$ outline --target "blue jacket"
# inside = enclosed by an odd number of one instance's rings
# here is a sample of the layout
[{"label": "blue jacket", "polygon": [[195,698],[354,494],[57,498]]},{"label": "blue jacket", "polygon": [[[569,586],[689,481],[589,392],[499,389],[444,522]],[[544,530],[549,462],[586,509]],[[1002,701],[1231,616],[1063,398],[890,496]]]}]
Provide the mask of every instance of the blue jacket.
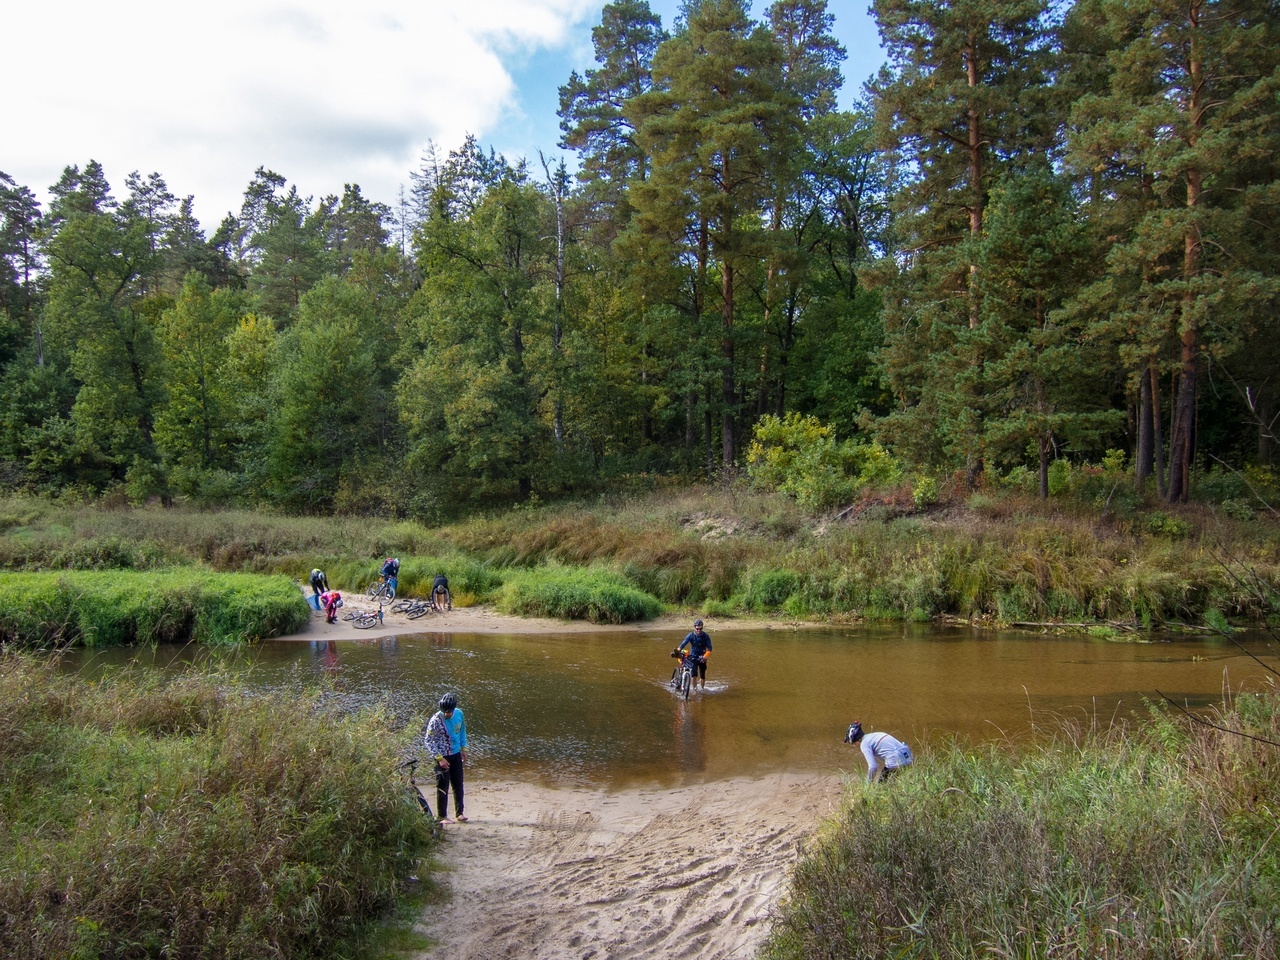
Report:
[{"label": "blue jacket", "polygon": [[447,717],[441,712],[437,711],[429,720],[424,733],[424,745],[431,756],[453,756],[467,747],[465,720],[461,709],[455,709],[452,717]]},{"label": "blue jacket", "polygon": [[711,639],[708,633],[704,631],[700,634],[694,630],[688,634],[678,649],[682,650],[689,646],[691,654],[695,657],[701,657],[707,652],[713,650]]}]

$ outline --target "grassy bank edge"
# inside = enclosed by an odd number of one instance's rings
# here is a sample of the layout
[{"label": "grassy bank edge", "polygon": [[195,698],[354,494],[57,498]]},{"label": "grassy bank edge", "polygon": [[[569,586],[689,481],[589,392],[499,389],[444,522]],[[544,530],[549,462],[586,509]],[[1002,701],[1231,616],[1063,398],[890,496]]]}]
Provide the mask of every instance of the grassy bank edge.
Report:
[{"label": "grassy bank edge", "polygon": [[1280,931],[1280,694],[1273,685],[1262,691],[1238,696],[1214,719],[1225,731],[1190,725],[1185,717],[1154,710],[1149,723],[1100,729],[1063,725],[1052,742],[1023,748],[953,744],[921,758],[915,767],[886,785],[850,784],[840,813],[824,824],[796,867],[761,959],[871,957],[1166,957],[1277,956]]},{"label": "grassy bank edge", "polygon": [[322,691],[298,690],[295,696],[263,698],[241,687],[232,673],[214,668],[169,679],[128,669],[92,681],[60,673],[54,660],[0,654],[0,911],[0,955],[15,960],[49,957],[197,956],[214,958],[360,956],[363,943],[388,939],[383,925],[398,901],[423,885],[410,881],[432,849],[436,837],[396,769],[413,730],[379,708],[345,716],[330,710]]},{"label": "grassy bank edge", "polygon": [[295,584],[285,577],[212,572],[195,568],[141,571],[110,570],[0,573],[0,643],[26,648],[44,649],[69,645],[99,646],[193,641],[210,644],[229,644],[284,635],[304,628],[310,613]]}]

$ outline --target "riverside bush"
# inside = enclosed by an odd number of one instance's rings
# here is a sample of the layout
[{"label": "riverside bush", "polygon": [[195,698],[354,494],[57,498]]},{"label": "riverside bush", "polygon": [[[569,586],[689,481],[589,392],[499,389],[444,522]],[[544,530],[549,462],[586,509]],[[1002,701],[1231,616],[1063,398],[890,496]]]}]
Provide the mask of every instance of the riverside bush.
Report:
[{"label": "riverside bush", "polygon": [[145,573],[118,571],[79,571],[59,573],[0,573],[0,642],[21,647],[43,648],[78,644],[88,646],[193,641],[218,644],[260,639],[299,631],[309,620],[309,610],[295,584],[286,578],[214,573],[186,568]]},{"label": "riverside bush", "polygon": [[397,740],[388,717],[377,711],[342,717],[325,713],[316,694],[267,699],[244,692],[232,676],[187,674],[175,681],[125,670],[93,682],[59,673],[55,665],[11,655],[0,657],[0,864],[0,955],[7,959],[164,957],[227,960],[248,957],[321,958],[353,955],[362,937],[406,889],[408,878],[432,843],[431,829],[397,773]]},{"label": "riverside bush", "polygon": [[[911,770],[886,785],[851,785],[842,808],[800,860],[762,956],[767,959],[883,957],[1120,957],[1208,959],[1226,956],[1276,957],[1280,909],[1280,863],[1273,800],[1280,792],[1276,746],[1160,718],[1142,729],[1064,730],[1052,744],[1020,750],[993,745],[972,749],[956,743],[921,757]],[[1244,697],[1219,725],[1280,742],[1280,695]]]},{"label": "riverside bush", "polygon": [[662,612],[662,605],[657,599],[627,583],[620,575],[600,569],[552,568],[509,571],[498,599],[498,608],[505,613],[527,616],[543,616],[570,620],[583,619],[598,623],[622,623],[650,619]]},{"label": "riverside bush", "polygon": [[801,586],[801,579],[795,572],[787,570],[770,570],[761,572],[752,578],[744,598],[744,603],[749,610],[759,613],[767,612],[782,606]]}]

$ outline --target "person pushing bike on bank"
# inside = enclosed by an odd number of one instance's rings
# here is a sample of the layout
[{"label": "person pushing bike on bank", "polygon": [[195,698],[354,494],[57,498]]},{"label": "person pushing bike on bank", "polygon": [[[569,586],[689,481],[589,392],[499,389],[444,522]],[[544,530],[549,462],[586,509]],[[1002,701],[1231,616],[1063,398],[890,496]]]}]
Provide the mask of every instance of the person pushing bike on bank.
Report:
[{"label": "person pushing bike on bank", "polygon": [[703,620],[699,618],[694,621],[692,630],[677,649],[678,653],[688,647],[693,660],[695,682],[700,679],[700,688],[705,690],[705,685],[707,658],[712,650],[712,642],[710,636],[704,630]]}]

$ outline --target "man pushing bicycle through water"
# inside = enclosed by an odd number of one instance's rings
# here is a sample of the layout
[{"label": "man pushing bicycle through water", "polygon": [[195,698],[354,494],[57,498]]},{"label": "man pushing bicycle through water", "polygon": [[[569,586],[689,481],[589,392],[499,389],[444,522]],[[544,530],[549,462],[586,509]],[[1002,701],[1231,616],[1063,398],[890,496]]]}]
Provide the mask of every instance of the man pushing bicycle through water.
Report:
[{"label": "man pushing bicycle through water", "polygon": [[701,680],[700,689],[705,689],[707,659],[712,649],[711,637],[704,630],[703,620],[699,618],[694,620],[693,629],[676,649],[678,653],[683,652],[687,646],[692,661],[694,682]]}]

